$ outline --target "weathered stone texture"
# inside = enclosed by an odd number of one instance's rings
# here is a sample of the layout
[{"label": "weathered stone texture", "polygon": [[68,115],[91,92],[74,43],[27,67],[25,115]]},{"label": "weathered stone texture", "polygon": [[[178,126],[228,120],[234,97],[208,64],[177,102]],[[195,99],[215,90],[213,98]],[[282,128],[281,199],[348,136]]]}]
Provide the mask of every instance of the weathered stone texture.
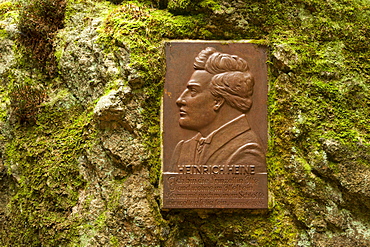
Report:
[{"label": "weathered stone texture", "polygon": [[93,19],[88,21],[88,25],[81,30],[75,27],[70,27],[60,32],[59,36],[64,39],[61,42],[58,53],[60,51],[59,66],[62,80],[66,83],[70,91],[79,99],[81,103],[85,104],[97,98],[103,93],[108,82],[113,83],[114,79],[124,77],[124,67],[128,62],[128,52],[124,48],[118,47],[115,52],[105,53],[100,45],[96,42],[98,38],[98,34],[96,30],[101,24],[102,20],[98,19]]},{"label": "weathered stone texture", "polygon": [[[21,2],[0,0],[0,245],[5,246],[303,246],[328,246],[359,247],[370,246],[370,178],[369,67],[369,9],[364,1],[242,1],[114,1],[68,0],[64,26],[51,41],[55,49],[58,72],[51,77],[45,73],[45,68],[37,68],[32,61],[24,59],[22,48],[17,42],[17,15],[21,6]],[[160,108],[164,71],[163,41],[167,39],[237,40],[256,39],[252,42],[269,46],[269,146],[267,157],[269,180],[269,208],[265,211],[243,210],[160,210]],[[31,86],[42,84],[47,96],[37,109],[35,122],[19,124],[12,113],[15,107],[10,105],[10,90],[26,81]]]}]

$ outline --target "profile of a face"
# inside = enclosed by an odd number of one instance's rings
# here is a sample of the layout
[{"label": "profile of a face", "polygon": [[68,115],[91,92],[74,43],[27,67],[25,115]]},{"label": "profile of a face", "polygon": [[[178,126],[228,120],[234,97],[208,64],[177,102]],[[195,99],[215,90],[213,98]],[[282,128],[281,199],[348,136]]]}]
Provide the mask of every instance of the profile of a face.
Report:
[{"label": "profile of a face", "polygon": [[193,130],[200,131],[205,128],[211,123],[213,122],[217,114],[216,108],[217,102],[215,98],[211,93],[209,89],[211,80],[213,75],[204,70],[196,70],[192,75],[190,79],[187,84],[186,88],[177,100],[176,103],[179,108],[180,112],[180,116],[179,123],[182,128]]}]

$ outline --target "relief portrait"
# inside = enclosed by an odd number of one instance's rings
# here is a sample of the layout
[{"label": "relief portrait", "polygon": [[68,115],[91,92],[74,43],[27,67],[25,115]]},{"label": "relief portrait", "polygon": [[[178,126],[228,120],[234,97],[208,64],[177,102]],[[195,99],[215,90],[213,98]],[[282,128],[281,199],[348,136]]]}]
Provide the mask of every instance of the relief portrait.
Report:
[{"label": "relief portrait", "polygon": [[163,141],[162,156],[163,161],[161,182],[162,188],[162,209],[189,208],[213,208],[266,209],[268,204],[267,175],[266,161],[267,139],[267,48],[244,41],[239,42],[201,41],[171,41],[166,43],[166,74],[163,97],[162,124]]},{"label": "relief portrait", "polygon": [[178,112],[178,124],[182,129],[191,130],[196,133],[193,137],[179,141],[173,151],[170,163],[170,170],[175,172],[179,166],[190,165],[220,165],[224,166],[237,165],[244,165],[253,166],[256,173],[266,173],[265,156],[265,151],[260,139],[251,127],[248,120],[247,114],[253,106],[253,96],[255,80],[246,60],[236,55],[221,53],[211,46],[201,50],[193,62],[193,72],[181,94],[176,100]]}]

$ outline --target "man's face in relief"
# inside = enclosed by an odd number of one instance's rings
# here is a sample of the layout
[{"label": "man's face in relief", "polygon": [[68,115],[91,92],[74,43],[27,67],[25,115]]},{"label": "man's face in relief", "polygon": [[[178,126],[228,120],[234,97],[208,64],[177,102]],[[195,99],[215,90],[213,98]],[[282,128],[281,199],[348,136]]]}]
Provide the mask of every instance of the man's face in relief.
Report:
[{"label": "man's face in relief", "polygon": [[204,70],[196,70],[192,75],[190,79],[187,84],[186,88],[177,100],[176,103],[179,108],[180,112],[180,116],[179,123],[182,128],[199,131],[208,126],[215,118],[217,113],[214,108],[216,103],[215,99],[209,90],[211,80],[213,75]]}]

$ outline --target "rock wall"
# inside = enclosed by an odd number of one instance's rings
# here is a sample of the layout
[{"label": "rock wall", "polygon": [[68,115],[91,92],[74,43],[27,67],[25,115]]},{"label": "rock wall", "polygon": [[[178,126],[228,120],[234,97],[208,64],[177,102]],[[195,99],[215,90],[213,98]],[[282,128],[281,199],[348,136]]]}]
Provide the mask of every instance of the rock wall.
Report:
[{"label": "rock wall", "polygon": [[[369,29],[370,15],[367,0],[339,0],[325,1],[309,0],[281,1],[155,0],[151,1],[57,0],[0,1],[0,127],[0,245],[5,246],[310,246],[370,246],[370,158]],[[176,210],[164,211],[160,209],[160,108],[165,69],[163,41],[173,39],[233,40],[252,39],[255,44],[269,46],[269,147],[267,157],[269,184],[269,210]]]}]

